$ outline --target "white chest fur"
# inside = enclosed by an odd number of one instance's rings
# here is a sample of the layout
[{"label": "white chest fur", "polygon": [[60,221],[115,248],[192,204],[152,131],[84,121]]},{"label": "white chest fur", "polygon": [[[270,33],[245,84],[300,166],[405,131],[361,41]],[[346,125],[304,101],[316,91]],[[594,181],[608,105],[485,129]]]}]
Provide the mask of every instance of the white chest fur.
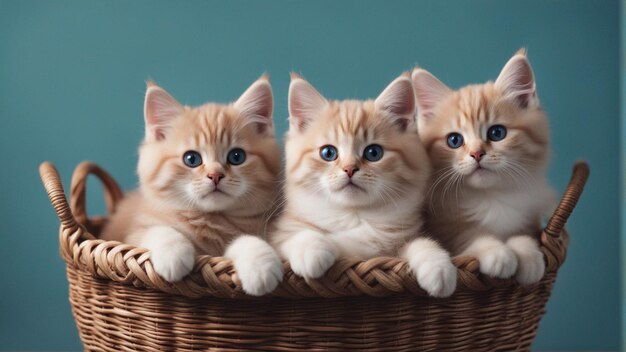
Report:
[{"label": "white chest fur", "polygon": [[357,257],[363,259],[384,255],[397,255],[396,250],[398,246],[404,243],[406,238],[417,235],[421,224],[418,208],[414,205],[398,205],[378,207],[374,209],[348,209],[337,206],[327,205],[323,208],[310,207],[310,204],[319,204],[319,200],[307,199],[306,203],[301,201],[298,211],[307,220],[325,231],[327,236],[331,239],[338,249],[341,257]]},{"label": "white chest fur", "polygon": [[403,237],[403,233],[391,233],[382,231],[380,224],[364,219],[360,214],[350,214],[342,216],[335,228],[339,229],[329,235],[332,240],[338,247],[342,256],[349,257],[357,257],[365,259],[377,256],[383,253],[388,253],[392,251],[399,237]]},{"label": "white chest fur", "polygon": [[459,215],[477,225],[473,231],[498,235],[504,237],[525,233],[533,228],[553,203],[553,197],[552,193],[547,185],[538,185],[534,188],[521,191],[517,189],[512,189],[508,191],[487,191],[483,193],[465,197],[459,206]]}]

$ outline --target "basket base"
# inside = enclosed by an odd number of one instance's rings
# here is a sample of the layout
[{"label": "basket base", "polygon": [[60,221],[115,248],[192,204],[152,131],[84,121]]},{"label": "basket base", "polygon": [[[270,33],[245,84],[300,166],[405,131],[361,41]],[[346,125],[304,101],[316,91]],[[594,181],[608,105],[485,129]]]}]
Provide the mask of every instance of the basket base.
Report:
[{"label": "basket base", "polygon": [[529,350],[534,338],[555,278],[555,273],[548,273],[539,284],[524,288],[517,285],[492,289],[484,292],[458,292],[450,299],[434,299],[401,294],[382,298],[364,296],[340,298],[298,299],[268,298],[246,299],[224,299],[208,297],[193,299],[167,294],[160,291],[133,287],[107,280],[97,279],[68,265],[68,276],[72,309],[85,350],[96,351],[204,351],[208,350],[231,351],[350,351],[462,351]]}]

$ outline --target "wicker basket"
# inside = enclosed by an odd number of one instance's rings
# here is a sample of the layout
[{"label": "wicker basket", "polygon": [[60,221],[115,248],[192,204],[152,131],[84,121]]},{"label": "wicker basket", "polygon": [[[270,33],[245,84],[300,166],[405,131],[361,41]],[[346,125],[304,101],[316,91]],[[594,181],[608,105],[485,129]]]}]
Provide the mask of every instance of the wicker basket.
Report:
[{"label": "wicker basket", "polygon": [[105,171],[91,163],[81,163],[74,172],[71,188],[71,209],[68,203],[57,171],[50,163],[42,163],[40,173],[52,204],[61,221],[60,236],[60,254],[66,263],[71,307],[86,351],[159,351],[170,350],[193,351],[205,350],[226,351],[345,351],[349,350],[394,351],[468,351],[529,350],[536,333],[559,268],[566,256],[567,234],[562,230],[582,191],[589,172],[587,165],[581,162],[575,165],[571,180],[558,207],[541,236],[541,242],[546,261],[546,276],[536,285],[523,287],[510,280],[491,279],[479,273],[476,258],[458,257],[453,260],[458,268],[458,289],[452,297],[445,299],[430,298],[420,288],[402,260],[395,258],[377,258],[362,262],[345,260],[339,261],[323,278],[307,282],[295,275],[285,262],[285,279],[272,295],[258,299],[244,295],[231,262],[225,258],[200,256],[191,275],[176,284],[166,282],[155,273],[146,250],[117,242],[104,241],[96,238],[107,218],[88,217],[85,210],[86,182],[88,175],[95,175],[103,182],[109,215],[124,196],[117,184]]}]

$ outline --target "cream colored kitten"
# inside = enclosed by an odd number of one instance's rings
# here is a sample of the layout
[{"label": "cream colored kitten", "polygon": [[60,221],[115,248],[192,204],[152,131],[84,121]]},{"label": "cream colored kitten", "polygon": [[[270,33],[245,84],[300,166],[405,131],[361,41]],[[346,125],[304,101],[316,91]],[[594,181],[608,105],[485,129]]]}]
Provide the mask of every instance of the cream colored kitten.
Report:
[{"label": "cream colored kitten", "polygon": [[427,229],[455,255],[470,255],[479,258],[481,272],[494,277],[505,278],[513,276],[522,284],[531,284],[540,280],[544,274],[545,264],[536,237],[540,230],[541,220],[554,206],[553,195],[545,177],[549,153],[549,130],[546,116],[540,105],[536,92],[534,75],[523,49],[509,60],[495,82],[466,86],[454,92],[424,69],[415,69],[412,75],[419,113],[419,132],[434,167],[428,208]]},{"label": "cream colored kitten", "polygon": [[427,156],[421,145],[415,126],[415,105],[413,89],[408,75],[397,78],[375,100],[361,101],[328,101],[306,81],[297,75],[292,75],[289,93],[290,126],[286,141],[286,204],[284,213],[278,222],[278,230],[271,240],[281,255],[290,261],[293,272],[306,278],[319,278],[330,268],[338,257],[372,258],[378,256],[401,256],[407,260],[419,283],[430,295],[441,297],[452,295],[456,286],[456,268],[452,265],[448,253],[432,240],[419,236],[422,223],[420,212],[430,168]]},{"label": "cream colored kitten", "polygon": [[252,295],[261,295],[272,291],[282,279],[282,263],[273,248],[257,235],[262,235],[267,220],[264,215],[275,196],[277,178],[280,168],[280,151],[274,138],[272,117],[273,101],[271,87],[267,78],[262,76],[236,102],[226,105],[210,103],[194,108],[181,105],[163,89],[151,83],[148,84],[145,101],[146,136],[140,148],[138,169],[140,188],[125,198],[105,229],[102,238],[121,241],[149,249],[152,264],[156,272],[168,281],[179,281],[191,271],[197,254],[222,255],[232,259],[245,292]]}]

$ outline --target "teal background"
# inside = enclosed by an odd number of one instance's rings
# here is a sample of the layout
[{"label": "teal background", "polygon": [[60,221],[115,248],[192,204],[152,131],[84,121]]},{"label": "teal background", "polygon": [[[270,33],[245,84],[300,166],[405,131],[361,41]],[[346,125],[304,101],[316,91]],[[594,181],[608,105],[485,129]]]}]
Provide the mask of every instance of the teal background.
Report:
[{"label": "teal background", "polygon": [[620,223],[621,227],[621,280],[622,291],[621,308],[622,318],[621,322],[622,332],[622,350],[626,352],[626,222],[622,221],[626,218],[626,117],[626,99],[624,99],[626,92],[626,0],[621,0],[620,5],[620,76],[621,80],[620,91],[620,105],[621,109],[620,114],[620,134],[621,138],[620,151],[620,181],[620,219],[622,219]]},{"label": "teal background", "polygon": [[[142,105],[146,79],[153,78],[182,102],[194,105],[209,100],[226,102],[234,99],[264,71],[271,75],[276,105],[275,117],[280,136],[287,126],[286,96],[290,70],[300,72],[330,98],[374,98],[393,78],[419,63],[452,87],[495,78],[507,59],[520,47],[526,46],[537,77],[539,95],[551,119],[554,150],[550,179],[559,192],[565,187],[573,161],[582,157],[591,164],[592,174],[584,196],[569,224],[572,239],[568,259],[559,276],[534,348],[542,350],[618,350],[620,345],[620,311],[618,162],[620,141],[619,118],[619,1],[459,1],[197,1],[174,2],[122,1],[0,1],[0,348],[4,350],[81,350],[68,302],[64,265],[58,256],[57,221],[39,180],[36,166],[45,159],[55,162],[67,185],[74,165],[89,158],[105,167],[128,189],[135,186],[136,148],[143,134]],[[90,208],[95,213],[102,211],[98,192],[91,192]]]}]

